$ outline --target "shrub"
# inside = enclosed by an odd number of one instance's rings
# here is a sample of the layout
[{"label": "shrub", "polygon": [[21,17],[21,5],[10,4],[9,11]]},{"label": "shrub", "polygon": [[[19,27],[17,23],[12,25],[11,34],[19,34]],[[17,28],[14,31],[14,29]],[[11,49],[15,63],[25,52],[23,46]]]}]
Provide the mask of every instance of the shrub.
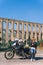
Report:
[{"label": "shrub", "polygon": [[41,45],[40,44],[39,40],[37,43],[37,46]]}]

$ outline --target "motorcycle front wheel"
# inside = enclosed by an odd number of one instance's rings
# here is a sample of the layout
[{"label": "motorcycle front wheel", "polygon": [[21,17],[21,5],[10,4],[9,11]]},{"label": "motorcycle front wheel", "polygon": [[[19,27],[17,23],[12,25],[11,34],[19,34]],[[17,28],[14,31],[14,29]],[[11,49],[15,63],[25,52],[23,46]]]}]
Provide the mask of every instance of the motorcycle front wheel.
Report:
[{"label": "motorcycle front wheel", "polygon": [[7,60],[12,59],[14,56],[14,52],[12,51],[6,51],[4,55]]}]

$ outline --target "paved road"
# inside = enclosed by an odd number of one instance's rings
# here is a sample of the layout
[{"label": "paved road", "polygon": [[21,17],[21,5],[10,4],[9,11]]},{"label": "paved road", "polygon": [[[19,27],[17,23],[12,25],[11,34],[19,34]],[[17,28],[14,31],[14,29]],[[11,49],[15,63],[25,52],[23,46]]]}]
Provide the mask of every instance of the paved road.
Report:
[{"label": "paved road", "polygon": [[22,58],[15,55],[15,57],[14,58],[10,60],[6,60],[4,57],[4,53],[2,52],[0,52],[0,65],[43,65],[43,51],[38,51],[36,55],[36,61],[31,62],[30,59],[19,59]]}]

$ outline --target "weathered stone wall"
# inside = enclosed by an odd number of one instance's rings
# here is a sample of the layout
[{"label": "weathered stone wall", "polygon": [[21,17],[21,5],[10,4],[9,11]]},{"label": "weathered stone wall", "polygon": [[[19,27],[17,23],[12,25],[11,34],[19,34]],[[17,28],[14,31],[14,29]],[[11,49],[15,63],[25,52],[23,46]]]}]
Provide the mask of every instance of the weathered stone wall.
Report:
[{"label": "weathered stone wall", "polygon": [[[3,37],[3,31],[4,29],[3,29],[3,22],[6,22],[6,28],[4,32],[5,32],[6,37],[5,38],[7,43],[9,39],[9,36],[8,36],[9,35],[8,33],[10,32],[11,35],[11,38],[10,39],[13,41],[15,38],[22,38],[22,40],[24,40],[24,37],[25,37],[25,39],[28,39],[28,36],[30,35],[31,39],[34,37],[36,39],[37,42],[38,40],[43,40],[43,24],[40,24],[40,23],[26,22],[27,21],[13,20],[14,19],[0,18],[0,36],[2,38]],[[8,28],[8,24],[9,22],[11,23],[11,29]],[[20,25],[21,25],[21,30],[20,30]],[[16,24],[16,26],[13,25]],[[14,30],[14,28],[16,29]],[[5,26],[5,25],[4,25]],[[15,27],[16,27],[16,28]],[[8,32],[9,31],[9,32]],[[26,35],[26,36],[25,36]]]}]

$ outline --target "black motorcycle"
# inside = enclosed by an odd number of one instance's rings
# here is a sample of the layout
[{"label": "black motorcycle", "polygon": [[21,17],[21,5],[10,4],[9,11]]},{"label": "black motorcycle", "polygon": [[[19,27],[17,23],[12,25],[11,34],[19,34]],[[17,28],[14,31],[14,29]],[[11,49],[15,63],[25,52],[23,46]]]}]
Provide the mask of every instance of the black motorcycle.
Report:
[{"label": "black motorcycle", "polygon": [[31,54],[30,49],[28,45],[24,47],[23,45],[19,45],[18,42],[19,41],[14,41],[11,47],[7,50],[7,52],[6,50],[4,55],[6,59],[12,59],[14,56],[16,52],[16,55],[21,56],[27,58],[31,56]]}]

